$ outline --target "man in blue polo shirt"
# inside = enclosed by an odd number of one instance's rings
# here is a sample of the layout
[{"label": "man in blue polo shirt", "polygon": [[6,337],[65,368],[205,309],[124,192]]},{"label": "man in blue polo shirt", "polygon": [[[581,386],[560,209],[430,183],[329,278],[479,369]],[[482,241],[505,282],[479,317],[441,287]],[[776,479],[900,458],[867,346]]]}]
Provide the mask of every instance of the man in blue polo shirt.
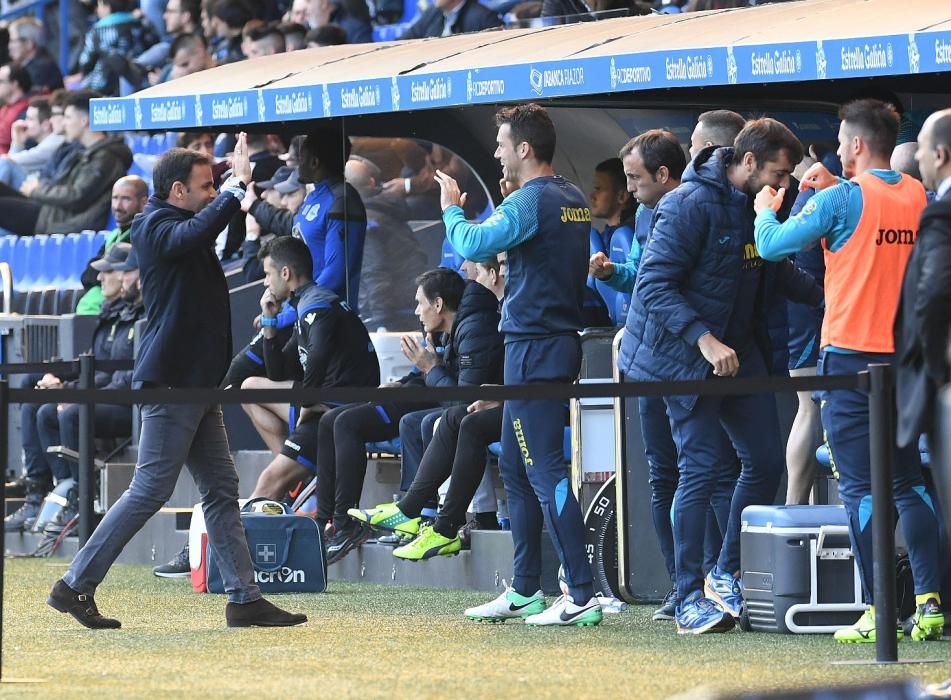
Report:
[{"label": "man in blue polo shirt", "polygon": [[[498,129],[496,156],[502,166],[504,201],[483,224],[468,224],[462,209],[465,199],[454,179],[437,170],[447,237],[453,248],[468,260],[484,261],[506,250],[509,270],[500,328],[505,342],[504,382],[510,384],[575,381],[580,370],[581,356],[579,333],[586,280],[591,213],[583,192],[553,172],[555,133],[551,118],[541,106],[530,104],[501,109],[496,116]],[[508,400],[504,403],[501,468],[508,499],[515,548],[513,585],[495,600],[464,612],[469,619],[494,622],[523,616],[532,625],[597,625],[602,619],[601,606],[594,595],[591,570],[585,550],[585,536],[581,510],[572,493],[563,456],[564,404],[558,401]],[[543,517],[560,558],[569,592],[546,610],[539,586],[541,562],[541,533]]]}]

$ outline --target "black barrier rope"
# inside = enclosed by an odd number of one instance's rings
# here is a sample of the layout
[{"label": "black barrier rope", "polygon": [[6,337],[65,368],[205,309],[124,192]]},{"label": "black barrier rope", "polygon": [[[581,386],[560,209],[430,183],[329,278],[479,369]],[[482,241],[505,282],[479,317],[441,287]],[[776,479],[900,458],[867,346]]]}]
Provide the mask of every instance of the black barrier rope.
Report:
[{"label": "black barrier rope", "polygon": [[[705,380],[668,382],[550,383],[440,387],[346,387],[271,389],[148,388],[123,390],[85,389],[56,389],[57,403],[166,404],[337,403],[389,402],[396,400],[405,403],[471,402],[478,400],[567,400],[575,398],[628,398],[646,396],[710,395],[721,396],[848,389],[868,391],[868,380],[865,372],[856,375],[748,378],[713,378]],[[10,403],[48,402],[51,390],[22,388],[9,390]]]}]

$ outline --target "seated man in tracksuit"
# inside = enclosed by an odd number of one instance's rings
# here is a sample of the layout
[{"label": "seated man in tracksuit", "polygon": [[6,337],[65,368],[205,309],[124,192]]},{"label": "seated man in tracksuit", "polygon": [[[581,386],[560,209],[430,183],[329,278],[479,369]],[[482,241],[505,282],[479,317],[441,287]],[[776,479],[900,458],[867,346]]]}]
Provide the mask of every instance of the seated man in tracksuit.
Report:
[{"label": "seated man in tracksuit", "polygon": [[[336,562],[372,534],[370,528],[348,517],[348,510],[358,507],[367,465],[366,443],[392,439],[400,435],[402,419],[419,409],[419,404],[399,403],[399,394],[395,392],[392,401],[381,404],[368,403],[337,407],[321,418],[318,455],[317,522],[333,520],[333,534],[327,549],[328,563]],[[485,300],[452,269],[436,268],[417,277],[416,314],[424,331],[429,337],[445,336],[442,357],[427,350],[427,360],[417,361],[418,373],[412,373],[399,382],[397,386],[452,386],[458,383],[482,383],[486,374],[483,366],[488,360],[479,353],[485,329]],[[404,336],[401,345],[405,348],[417,345],[411,336]],[[440,410],[433,403],[424,412]]]},{"label": "seated man in tracksuit", "polygon": [[[318,286],[312,278],[312,261],[307,247],[301,240],[291,237],[275,238],[263,246],[259,254],[264,265],[267,290],[261,300],[265,366],[271,380],[297,379],[304,388],[343,386],[377,386],[379,382],[379,365],[374,347],[365,328],[356,313],[333,293]],[[280,500],[294,483],[309,480],[316,471],[319,420],[329,406],[304,402],[296,427],[285,442],[282,450],[260,475],[252,496]],[[289,298],[297,317],[294,336],[286,345],[281,343],[275,328],[280,303]]]},{"label": "seated man in tracksuit", "polygon": [[[755,241],[764,259],[779,259],[821,241],[825,252],[826,313],[823,319],[819,375],[855,374],[873,363],[895,363],[894,325],[904,275],[917,236],[919,221],[927,202],[924,187],[916,180],[891,169],[890,156],[895,146],[900,119],[892,106],[872,98],[848,103],[840,110],[839,155],[847,181],[835,177],[819,163],[804,174],[802,186],[820,190],[797,216],[780,225],[774,213],[782,193],[765,190],[756,197]],[[861,390],[822,391],[821,419],[839,482],[839,492],[848,513],[851,542],[861,572],[866,602],[871,600],[873,587],[872,512],[868,398]],[[914,640],[941,639],[944,622],[940,593],[938,523],[933,502],[924,486],[917,440],[900,448],[894,443],[894,499],[908,548],[915,583],[916,611],[911,635]],[[865,612],[855,625],[836,631],[835,638],[842,642],[875,642],[875,607]],[[895,611],[882,612],[893,619]]]},{"label": "seated man in tracksuit", "polygon": [[[469,260],[480,261],[507,251],[508,274],[500,328],[505,342],[504,384],[576,381],[581,365],[580,337],[589,252],[590,210],[583,192],[553,171],[556,133],[548,112],[535,103],[504,108],[495,115],[498,127],[496,157],[502,165],[504,199],[494,213],[480,225],[467,222],[461,205],[466,201],[455,179],[437,170],[447,237],[453,248]],[[514,546],[514,574],[512,586],[491,602],[466,610],[468,619],[496,621],[523,616],[530,625],[586,626],[601,623],[602,609],[594,593],[591,568],[587,558],[582,512],[570,488],[568,470],[562,455],[566,407],[561,401],[519,399],[504,402],[502,473],[509,506]],[[543,518],[562,565],[568,593],[546,609],[539,585]]]},{"label": "seated man in tracksuit", "polygon": [[[630,189],[640,204],[635,217],[634,239],[627,261],[622,264],[613,264],[603,253],[591,256],[589,273],[619,292],[632,293],[643,250],[647,247],[654,210],[662,197],[678,187],[687,164],[681,145],[670,131],[655,129],[643,133],[626,144],[620,151]],[[648,464],[652,514],[654,526],[672,585],[661,606],[653,615],[654,620],[673,620],[677,603],[675,580],[675,552],[671,512],[679,477],[677,454],[664,401],[662,397],[639,397],[637,401],[641,432]],[[704,571],[711,571],[722,547],[722,534],[728,523],[730,503],[738,471],[736,452],[726,433],[720,428],[720,455],[718,463],[722,470],[711,498],[704,541]]]},{"label": "seated man in tracksuit", "polygon": [[[382,504],[368,510],[350,509],[348,515],[375,528],[398,532],[410,537],[412,541],[394,550],[394,556],[414,560],[453,554],[463,548],[458,529],[465,523],[467,507],[484,480],[487,447],[501,437],[502,411],[499,402],[475,402],[452,406],[442,411],[436,430],[420,462],[418,471],[405,495],[396,503]],[[454,360],[458,367],[458,385],[498,384],[502,381],[503,341],[498,329],[500,319],[499,304],[504,288],[504,278],[497,258],[491,264],[466,262],[472,278],[466,285],[457,320],[460,330],[464,319],[470,327],[467,342],[462,342],[461,333],[455,333],[446,355],[446,364]],[[449,491],[433,525],[420,528],[422,511],[427,504],[435,500],[440,486],[447,478],[451,478]],[[494,493],[490,480],[491,507],[480,510],[480,525],[488,521],[497,527]]]},{"label": "seated man in tracksuit", "polygon": [[[115,361],[134,359],[135,324],[144,317],[144,306],[138,274],[138,263],[129,243],[117,243],[103,259],[92,263],[93,267],[101,272],[116,274],[120,277],[122,303],[118,310],[118,317],[110,332],[113,338],[108,359]],[[54,411],[47,411],[45,407],[39,412],[41,440],[45,445],[61,445],[73,450],[79,450],[79,404],[59,404]],[[97,402],[94,406],[94,433],[97,438],[122,438],[132,435],[132,407],[128,405],[117,405]],[[132,388],[132,369],[112,371],[107,384],[98,388],[116,390]],[[69,468],[74,479],[78,479],[78,463],[69,461]]]},{"label": "seated man in tracksuit", "polygon": [[[617,365],[629,379],[644,381],[702,380],[715,376],[767,376],[773,358],[766,311],[777,290],[794,299],[821,304],[821,288],[789,262],[764,264],[753,243],[752,194],[766,185],[785,185],[802,155],[801,144],[787,127],[770,118],[748,122],[731,148],[710,147],[701,151],[687,168],[681,186],[661,199],[654,211],[651,236],[642,258]],[[677,451],[680,476],[673,507],[673,524],[678,605],[675,616],[679,634],[698,634],[732,629],[743,605],[738,578],[741,513],[747,505],[772,503],[784,468],[777,406],[771,394],[742,396],[673,396],[664,398]],[[721,460],[721,431],[725,428],[743,464],[733,495],[729,519],[717,565],[704,577],[702,566],[706,515],[719,472],[709,468]]]},{"label": "seated man in tracksuit", "polygon": [[[24,505],[4,519],[4,530],[15,531],[32,527],[46,494],[60,481],[71,476],[70,468],[64,460],[47,455],[46,448],[60,444],[58,433],[58,403],[51,398],[51,404],[22,404],[20,408],[21,433],[26,475],[26,491]],[[122,299],[121,272],[99,271],[99,279],[102,286],[103,302],[96,327],[93,333],[91,351],[98,360],[110,359],[112,346],[117,334],[121,314],[126,305]],[[48,373],[44,375],[35,374],[25,377],[24,386],[52,390],[76,386],[76,376],[58,376]],[[111,262],[124,261],[128,254],[129,247],[127,243],[125,248],[113,249]],[[104,386],[110,382],[110,372],[98,371],[95,378],[96,386]],[[44,439],[40,426],[55,426],[55,431]]]},{"label": "seated man in tracksuit", "polygon": [[[313,278],[318,286],[333,293],[355,311],[359,311],[358,297],[367,219],[365,208],[358,192],[344,181],[344,167],[350,152],[350,140],[339,130],[323,129],[308,135],[301,147],[298,175],[299,183],[314,184],[297,213],[281,211],[258,198],[254,188],[250,186],[242,204],[243,210],[267,222],[269,230],[277,237],[292,236],[305,241],[313,259]],[[267,388],[267,384],[253,381],[245,385],[246,378],[264,376],[263,335],[259,333],[235,357],[223,382],[222,387]],[[285,307],[278,316],[278,329],[291,328],[295,320],[293,309]]]}]

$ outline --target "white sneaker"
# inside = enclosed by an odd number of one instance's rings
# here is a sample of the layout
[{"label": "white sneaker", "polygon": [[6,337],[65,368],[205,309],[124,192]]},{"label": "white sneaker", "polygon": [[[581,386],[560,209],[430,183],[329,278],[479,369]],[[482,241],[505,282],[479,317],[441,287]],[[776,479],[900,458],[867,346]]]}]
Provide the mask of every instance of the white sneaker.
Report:
[{"label": "white sneaker", "polygon": [[465,610],[464,614],[467,619],[482,622],[503,622],[507,619],[528,617],[544,611],[545,605],[542,591],[538,591],[530,597],[522,596],[509,586],[500,596],[488,603]]},{"label": "white sneaker", "polygon": [[594,626],[599,624],[603,618],[601,605],[597,597],[592,597],[582,606],[575,605],[569,595],[564,595],[559,598],[548,608],[542,612],[526,618],[525,623],[532,626],[546,626],[550,625],[565,626]]}]

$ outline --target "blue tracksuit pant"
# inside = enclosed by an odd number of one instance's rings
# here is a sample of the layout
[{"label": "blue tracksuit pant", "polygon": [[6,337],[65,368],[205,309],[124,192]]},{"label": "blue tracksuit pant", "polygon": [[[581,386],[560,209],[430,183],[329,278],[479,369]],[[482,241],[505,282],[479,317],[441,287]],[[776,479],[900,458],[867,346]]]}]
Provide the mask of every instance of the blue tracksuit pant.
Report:
[{"label": "blue tracksuit pant", "polygon": [[[867,602],[871,602],[873,589],[872,518],[868,397],[861,391],[838,390],[821,392],[821,415],[834,470],[839,482],[839,493],[848,513],[852,546],[858,560]],[[925,488],[917,443],[905,448],[894,447],[894,499],[909,552],[917,594],[939,591],[940,585],[938,526],[934,504]],[[823,352],[818,364],[818,373],[823,376],[853,374],[866,369],[868,364],[893,362],[893,355]]]},{"label": "blue tracksuit pant", "polygon": [[[748,505],[773,503],[784,468],[785,462],[775,398],[767,393],[741,396],[700,396],[690,411],[675,397],[666,399],[674,441],[677,448],[680,477],[674,504],[674,534],[678,599],[683,600],[692,593],[703,589],[703,541],[710,499],[715,490],[719,472],[709,467],[720,462],[722,451],[722,433],[725,429],[740,459],[741,469],[732,498],[729,518],[717,566],[722,572],[737,573],[740,566],[740,535],[742,510]],[[767,372],[760,352],[754,348],[740,357],[740,376],[765,376]]]},{"label": "blue tracksuit pant", "polygon": [[[590,595],[592,575],[585,548],[585,536],[582,513],[569,484],[569,467],[564,460],[563,439],[567,413],[565,403],[557,401],[508,400],[504,403],[501,472],[507,496],[514,547],[514,589],[525,596],[538,591],[541,568],[541,534],[543,518],[562,564],[572,597],[578,602],[581,595]],[[504,381],[506,385],[539,382],[572,382],[577,378],[581,362],[580,340],[575,334],[538,338],[511,340],[505,343]]]},{"label": "blue tracksuit pant", "polygon": [[[666,405],[661,397],[642,397],[638,399],[639,416],[646,457],[648,462],[653,524],[671,581],[675,579],[675,551],[672,526],[672,509],[679,478],[676,447],[673,440]],[[708,512],[704,544],[703,571],[709,571],[715,565],[722,547],[723,537],[729,518],[730,505],[738,473],[738,464],[735,451],[726,434],[721,429],[722,441],[722,458],[718,463],[723,469],[721,477],[717,480]]]}]

